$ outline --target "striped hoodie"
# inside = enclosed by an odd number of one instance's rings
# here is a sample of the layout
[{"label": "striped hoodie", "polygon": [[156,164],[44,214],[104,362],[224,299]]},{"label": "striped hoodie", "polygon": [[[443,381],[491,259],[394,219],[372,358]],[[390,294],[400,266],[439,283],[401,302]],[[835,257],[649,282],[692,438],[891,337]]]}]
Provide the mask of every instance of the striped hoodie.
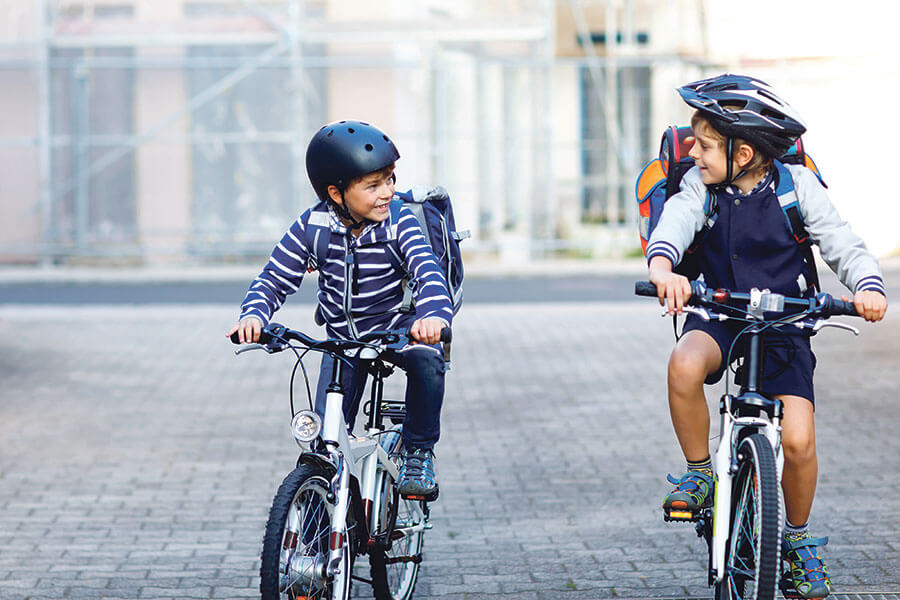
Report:
[{"label": "striped hoodie", "polygon": [[[319,269],[317,297],[328,335],[334,337],[355,338],[371,331],[388,328],[410,327],[415,319],[438,318],[450,325],[453,313],[445,278],[415,216],[409,208],[402,206],[396,224],[391,216],[386,221],[366,224],[358,238],[353,236],[343,224],[330,206],[322,201],[305,212],[294,222],[274,249],[264,269],[252,283],[244,299],[240,318],[257,317],[266,325],[288,296],[297,291],[310,263],[311,250],[307,244],[305,231],[311,219],[321,219],[329,225],[330,237],[327,255]],[[403,299],[402,274],[396,270],[388,257],[388,244],[396,244],[407,269],[416,282],[414,315],[398,313]]]}]

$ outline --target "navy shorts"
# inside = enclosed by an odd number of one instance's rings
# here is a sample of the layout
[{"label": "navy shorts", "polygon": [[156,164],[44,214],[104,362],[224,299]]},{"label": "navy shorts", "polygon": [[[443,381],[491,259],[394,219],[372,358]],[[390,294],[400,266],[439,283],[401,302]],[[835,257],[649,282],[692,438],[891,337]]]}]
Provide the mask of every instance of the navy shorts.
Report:
[{"label": "navy shorts", "polygon": [[[763,340],[764,351],[761,390],[764,395],[793,395],[805,398],[814,403],[813,376],[816,363],[816,359],[811,347],[809,337],[799,332],[778,333],[773,331],[764,335]],[[722,363],[717,371],[709,375],[706,380],[706,384],[715,384],[720,380],[727,366],[726,362],[729,350],[738,334],[748,324],[734,321],[706,321],[694,314],[688,314],[682,333],[694,330],[703,331],[712,337],[720,348]],[[742,336],[735,347],[734,355],[742,356],[746,336]]]}]

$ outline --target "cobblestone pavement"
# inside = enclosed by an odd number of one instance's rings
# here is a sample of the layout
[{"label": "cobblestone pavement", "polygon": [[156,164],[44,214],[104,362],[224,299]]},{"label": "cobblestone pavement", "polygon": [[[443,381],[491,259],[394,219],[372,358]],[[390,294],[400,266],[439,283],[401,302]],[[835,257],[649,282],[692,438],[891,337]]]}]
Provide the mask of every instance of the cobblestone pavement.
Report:
[{"label": "cobblestone pavement", "polygon": [[[235,316],[233,306],[116,307],[28,307],[0,305],[0,599],[99,598],[257,598],[259,545],[271,496],[297,456],[288,429],[287,387],[291,364],[289,356],[248,353],[236,358],[222,334]],[[689,526],[663,523],[659,504],[667,489],[665,474],[683,468],[665,404],[664,364],[672,342],[671,327],[649,300],[624,303],[592,304],[468,305],[455,324],[454,364],[449,379],[437,465],[443,492],[437,502],[416,597],[422,599],[497,598],[550,599],[707,597],[704,548]],[[819,486],[813,517],[814,534],[832,537],[826,553],[838,592],[900,594],[900,372],[900,312],[896,308],[883,325],[861,324],[861,337],[828,330],[817,339]],[[287,306],[280,321],[311,330],[309,306]],[[370,590],[357,583],[357,596],[370,598]]]}]

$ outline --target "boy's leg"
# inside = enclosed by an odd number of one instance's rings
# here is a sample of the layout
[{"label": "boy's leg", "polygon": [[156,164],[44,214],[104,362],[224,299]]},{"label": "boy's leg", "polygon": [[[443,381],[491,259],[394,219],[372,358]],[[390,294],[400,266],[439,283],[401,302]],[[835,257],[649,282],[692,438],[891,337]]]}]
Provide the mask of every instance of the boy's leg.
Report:
[{"label": "boy's leg", "polygon": [[440,417],[443,399],[446,366],[441,353],[433,346],[412,346],[403,352],[400,366],[405,370],[407,379],[406,392],[406,417],[404,422],[403,439],[406,448],[415,448],[432,449],[440,437]]},{"label": "boy's leg", "polygon": [[821,557],[818,548],[827,544],[827,538],[810,538],[807,526],[816,489],[818,464],[815,443],[814,406],[808,399],[794,395],[778,395],[784,406],[782,441],[785,461],[782,479],[787,521],[782,551],[783,558],[789,563],[783,581],[783,589],[786,597],[811,598],[823,598],[831,593],[831,584],[827,567]]},{"label": "boy's leg", "polygon": [[406,396],[406,417],[404,423],[403,437],[404,451],[399,490],[404,497],[431,501],[437,499],[439,491],[434,466],[433,448],[440,436],[440,416],[444,392],[444,379],[446,368],[439,346],[423,346],[410,347],[400,354],[398,363],[406,372],[407,381]]},{"label": "boy's leg", "polygon": [[817,484],[817,458],[815,442],[814,411],[812,403],[806,399],[798,396],[782,395],[776,397],[781,400],[784,406],[784,416],[782,422],[782,443],[785,459],[782,479],[787,521],[798,526],[808,523]]},{"label": "boy's leg", "polygon": [[[348,427],[352,432],[365,382],[366,368],[359,368],[359,361],[352,359],[349,364],[344,364],[342,373],[341,384],[344,389],[344,399],[342,407]],[[333,358],[327,354],[322,355],[315,400],[315,411],[320,415],[324,417],[327,388],[331,381],[334,362]]]},{"label": "boy's leg", "polygon": [[668,367],[668,382],[670,413],[676,434],[687,462],[687,472],[679,479],[669,476],[668,481],[676,486],[665,498],[663,506],[667,518],[693,518],[699,509],[708,505],[712,498],[713,476],[708,444],[710,423],[703,385],[708,376],[718,370],[722,361],[722,353],[716,340],[707,332],[699,330],[689,330],[682,336],[672,353]]},{"label": "boy's leg", "polygon": [[704,382],[709,374],[716,372],[722,364],[722,354],[716,341],[704,331],[692,330],[682,336],[672,353],[668,365],[668,398],[673,427],[686,460],[693,462],[703,461],[709,457],[709,434],[710,426],[708,408],[703,388]]}]

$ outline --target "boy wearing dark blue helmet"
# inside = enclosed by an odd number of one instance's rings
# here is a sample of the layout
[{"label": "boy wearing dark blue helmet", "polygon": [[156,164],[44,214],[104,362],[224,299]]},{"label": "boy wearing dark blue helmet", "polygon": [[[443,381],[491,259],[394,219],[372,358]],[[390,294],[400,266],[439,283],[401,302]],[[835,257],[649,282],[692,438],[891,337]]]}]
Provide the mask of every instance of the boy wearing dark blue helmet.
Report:
[{"label": "boy wearing dark blue helmet", "polygon": [[[648,243],[649,279],[657,286],[660,301],[672,314],[681,312],[692,291],[686,277],[672,272],[699,231],[707,229],[695,252],[706,286],[746,292],[755,287],[790,296],[813,294],[814,270],[788,225],[775,192],[780,172],[792,177],[802,220],[810,238],[819,246],[823,258],[852,292],[856,310],[869,321],[882,320],[887,307],[884,284],[877,261],[834,209],[815,173],[798,164],[775,168],[773,160],[783,155],[806,129],[798,114],[763,81],[749,77],[728,74],[685,85],[678,90],[683,99],[696,110],[692,119],[694,139],[690,154],[696,165],[684,175],[679,193],[670,198]],[[808,337],[799,332],[786,336],[785,348],[767,348],[767,358],[784,366],[762,383],[764,392],[783,401],[782,440],[785,460],[782,481],[786,512],[782,557],[790,563],[784,577],[795,595],[806,599],[827,597],[831,590],[830,576],[818,550],[828,539],[809,537],[808,521],[814,497],[818,470],[815,445],[813,375],[815,360]],[[726,367],[725,358],[738,331],[726,323],[705,321],[689,313],[682,335],[671,355],[668,366],[669,403],[673,425],[687,463],[687,472],[679,479],[669,478],[676,487],[665,499],[663,507],[695,511],[712,503],[713,485],[709,446],[709,416],[702,385],[719,381]],[[704,208],[708,193],[713,195],[718,212],[711,228]]]},{"label": "boy wearing dark blue helmet", "polygon": [[[394,192],[394,163],[400,158],[396,146],[384,132],[368,123],[348,120],[327,124],[316,133],[308,147],[306,157],[307,174],[320,201],[297,219],[274,249],[267,265],[251,285],[243,302],[240,320],[227,335],[237,332],[241,343],[256,342],[263,327],[290,294],[296,292],[306,272],[318,269],[318,313],[331,337],[356,338],[371,331],[407,327],[418,342],[397,353],[392,359],[407,372],[406,415],[403,429],[404,459],[400,483],[400,494],[434,500],[438,495],[433,449],[440,432],[440,413],[443,401],[445,365],[439,346],[441,330],[451,324],[453,312],[445,278],[414,214],[406,206],[392,212],[390,207]],[[348,400],[343,407],[349,423],[353,422],[363,390],[366,369],[355,366],[344,370],[344,384]],[[324,407],[325,390],[331,371],[331,356],[323,356],[317,395],[317,411]],[[415,312],[403,311],[403,277],[408,273],[415,278]],[[316,235],[328,235],[324,256],[317,255],[318,244],[309,243],[307,232],[318,228]],[[386,254],[396,247],[407,273],[400,273]]]}]

